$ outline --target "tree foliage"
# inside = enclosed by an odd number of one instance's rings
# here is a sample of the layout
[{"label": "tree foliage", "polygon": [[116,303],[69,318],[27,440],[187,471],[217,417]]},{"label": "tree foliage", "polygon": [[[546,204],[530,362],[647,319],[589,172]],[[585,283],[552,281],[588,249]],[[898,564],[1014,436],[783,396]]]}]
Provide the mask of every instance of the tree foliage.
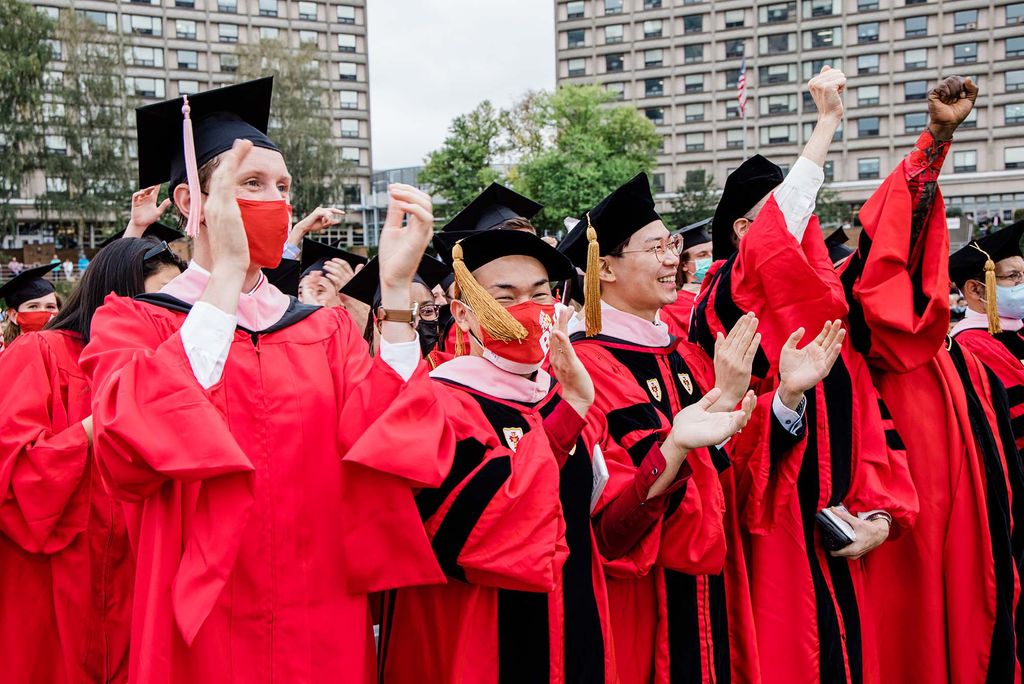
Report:
[{"label": "tree foliage", "polygon": [[850,204],[841,200],[838,192],[827,186],[822,186],[817,195],[815,207],[815,214],[818,218],[822,227],[835,227],[854,222],[854,211]]},{"label": "tree foliage", "polygon": [[684,185],[677,189],[676,195],[672,200],[672,212],[668,219],[672,224],[671,228],[681,228],[687,225],[700,221],[713,215],[718,203],[719,193],[713,176],[702,170],[688,173]]},{"label": "tree foliage", "polygon": [[319,56],[316,45],[303,44],[296,50],[277,40],[262,40],[256,43],[239,46],[239,67],[236,78],[239,82],[270,75],[275,76],[271,110],[270,136],[281,151],[293,179],[291,201],[296,218],[303,216],[319,206],[342,205],[345,201],[345,189],[353,169],[352,163],[342,160],[339,148],[333,139],[329,103],[330,92],[321,80]]}]

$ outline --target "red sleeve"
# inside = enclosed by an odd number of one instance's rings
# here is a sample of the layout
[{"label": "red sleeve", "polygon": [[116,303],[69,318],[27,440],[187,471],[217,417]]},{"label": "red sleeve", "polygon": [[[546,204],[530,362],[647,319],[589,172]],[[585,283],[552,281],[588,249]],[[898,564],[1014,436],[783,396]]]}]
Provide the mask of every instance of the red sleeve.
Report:
[{"label": "red sleeve", "polygon": [[8,387],[0,396],[0,513],[0,532],[27,551],[34,553],[54,553],[64,548],[86,527],[88,520],[88,498],[75,496],[81,487],[88,487],[87,466],[89,451],[88,438],[80,422],[70,423],[63,400],[57,359],[42,335],[21,335],[0,357],[0,369]]},{"label": "red sleeve", "polygon": [[544,421],[544,429],[549,439],[549,444],[560,467],[564,466],[571,450],[575,448],[579,437],[584,427],[586,422],[567,401],[560,401]]}]

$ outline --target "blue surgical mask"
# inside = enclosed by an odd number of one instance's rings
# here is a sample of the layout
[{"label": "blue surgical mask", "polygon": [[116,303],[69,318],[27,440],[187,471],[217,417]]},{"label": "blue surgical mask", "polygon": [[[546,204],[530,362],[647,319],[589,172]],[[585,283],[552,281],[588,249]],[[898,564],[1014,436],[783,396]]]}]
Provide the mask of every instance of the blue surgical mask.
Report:
[{"label": "blue surgical mask", "polygon": [[707,274],[713,262],[712,258],[708,258],[704,259],[697,259],[695,262],[695,270],[693,278],[696,283],[701,283]]},{"label": "blue surgical mask", "polygon": [[996,296],[998,313],[1002,317],[1010,319],[1024,319],[1024,284],[1020,284],[1012,287],[1007,287],[997,286],[997,292]]}]

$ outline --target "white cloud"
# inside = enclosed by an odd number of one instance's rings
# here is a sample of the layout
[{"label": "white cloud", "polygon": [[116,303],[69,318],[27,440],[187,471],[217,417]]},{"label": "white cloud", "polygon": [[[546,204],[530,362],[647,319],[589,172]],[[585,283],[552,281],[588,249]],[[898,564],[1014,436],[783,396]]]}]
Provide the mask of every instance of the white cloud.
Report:
[{"label": "white cloud", "polygon": [[421,164],[425,154],[441,145],[451,119],[489,98],[497,107],[508,105],[529,89],[553,88],[555,80],[554,3],[547,0],[375,0],[368,2],[368,25],[372,145],[373,165],[376,170]]}]

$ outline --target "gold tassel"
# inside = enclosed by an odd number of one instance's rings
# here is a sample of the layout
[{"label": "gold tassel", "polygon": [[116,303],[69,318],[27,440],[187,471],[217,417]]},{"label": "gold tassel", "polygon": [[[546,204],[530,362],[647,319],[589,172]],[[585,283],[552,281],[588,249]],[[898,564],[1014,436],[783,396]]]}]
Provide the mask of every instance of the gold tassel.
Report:
[{"label": "gold tassel", "polygon": [[600,303],[601,299],[601,290],[599,276],[599,245],[596,232],[591,223],[589,211],[586,215],[587,225],[586,232],[588,243],[586,269],[584,279],[584,311],[587,337],[593,337],[601,332],[602,324]]},{"label": "gold tassel", "polygon": [[455,336],[455,346],[454,355],[457,357],[464,355],[465,351],[462,336],[462,332],[460,327],[456,327]]},{"label": "gold tassel", "polygon": [[986,301],[986,311],[988,322],[988,327],[990,334],[1002,333],[1002,329],[997,304],[997,286],[995,270],[995,264],[990,255],[979,247],[976,243],[971,243],[971,246],[983,254],[986,258],[986,262],[984,267],[985,273]]},{"label": "gold tassel", "polygon": [[472,309],[481,325],[491,336],[504,342],[521,341],[527,337],[527,330],[478,283],[464,263],[463,252],[460,241],[453,246],[452,254],[454,275],[460,299]]}]

